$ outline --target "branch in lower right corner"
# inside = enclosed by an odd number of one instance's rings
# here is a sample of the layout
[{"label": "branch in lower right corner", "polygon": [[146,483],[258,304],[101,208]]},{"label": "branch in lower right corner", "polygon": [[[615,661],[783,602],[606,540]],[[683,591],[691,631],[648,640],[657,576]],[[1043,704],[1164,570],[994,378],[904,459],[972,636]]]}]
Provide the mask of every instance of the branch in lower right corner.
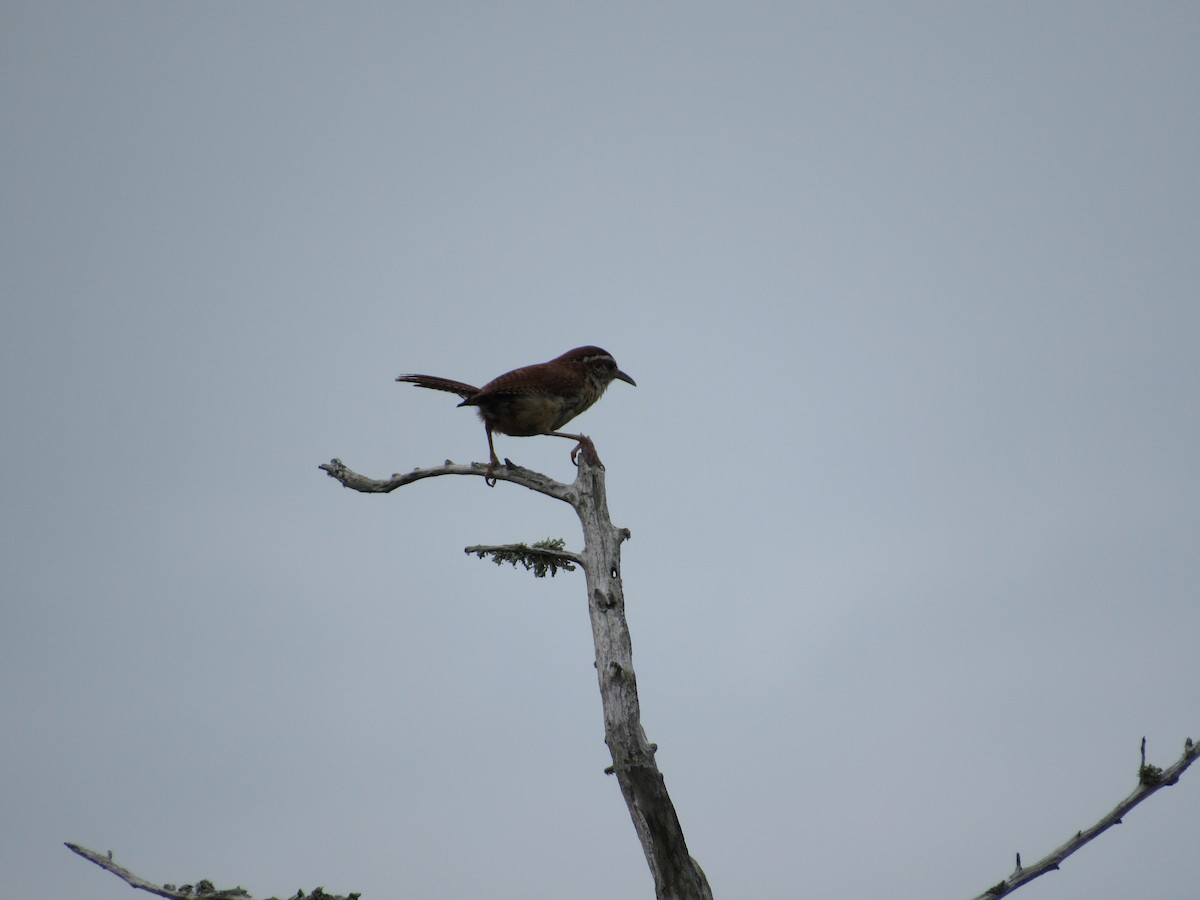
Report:
[{"label": "branch in lower right corner", "polygon": [[1200,745],[1194,743],[1191,738],[1185,740],[1184,751],[1180,758],[1165,770],[1146,763],[1146,741],[1143,737],[1141,747],[1141,763],[1138,770],[1138,788],[1093,825],[1079,831],[1061,846],[1028,867],[1022,867],[1020,854],[1016,854],[1017,866],[1012,874],[973,900],[985,900],[1006,895],[1048,872],[1058,870],[1061,863],[1088,843],[1113,826],[1121,823],[1127,813],[1161,788],[1175,784],[1184,771],[1200,756]]}]

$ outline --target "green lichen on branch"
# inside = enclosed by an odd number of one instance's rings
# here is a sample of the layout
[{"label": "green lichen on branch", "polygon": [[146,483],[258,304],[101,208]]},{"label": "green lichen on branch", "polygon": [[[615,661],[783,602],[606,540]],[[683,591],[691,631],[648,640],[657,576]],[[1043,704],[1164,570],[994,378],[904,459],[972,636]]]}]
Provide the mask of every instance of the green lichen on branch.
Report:
[{"label": "green lichen on branch", "polygon": [[474,546],[465,548],[466,553],[475,555],[481,559],[489,555],[497,566],[507,562],[515,567],[519,563],[527,570],[532,570],[535,576],[539,578],[545,577],[547,573],[553,577],[559,569],[573,572],[580,560],[575,554],[565,550],[565,540],[548,538],[530,545],[526,544],[516,544],[493,546]]},{"label": "green lichen on branch", "polygon": [[[301,888],[296,894],[291,896],[288,900],[359,900],[361,893],[352,893],[345,896],[330,894],[324,891],[323,887],[316,887],[311,893],[306,894]],[[278,898],[269,898],[269,900],[278,900]]]}]

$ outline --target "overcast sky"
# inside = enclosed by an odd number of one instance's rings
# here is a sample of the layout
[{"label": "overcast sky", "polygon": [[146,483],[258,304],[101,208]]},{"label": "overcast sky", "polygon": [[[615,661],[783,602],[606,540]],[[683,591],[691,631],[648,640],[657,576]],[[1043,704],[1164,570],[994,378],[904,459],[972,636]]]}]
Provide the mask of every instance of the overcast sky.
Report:
[{"label": "overcast sky", "polygon": [[[393,383],[398,372],[427,372],[476,383],[585,343],[606,347],[632,377],[574,423],[598,443],[615,523],[631,529],[623,571],[644,720],[690,845],[719,898],[971,897],[1093,822],[1134,788],[1141,736],[1161,766],[1200,734],[1200,7],[1193,3],[0,3],[0,84],[3,146],[0,529],[0,883],[11,898],[127,900],[130,888],[61,847],[79,841],[157,882],[208,879],[264,897],[314,888],[392,898],[651,898],[653,885],[606,756],[582,575],[543,580],[463,556],[467,544],[581,537],[570,508],[503,483],[437,478],[384,497],[346,492],[316,468],[334,455],[369,476],[487,456],[483,427],[451,397]],[[1192,772],[1020,896],[1048,900],[1193,896],[1200,877],[1200,771]],[[497,438],[500,454],[563,480],[574,477],[564,440]]]}]

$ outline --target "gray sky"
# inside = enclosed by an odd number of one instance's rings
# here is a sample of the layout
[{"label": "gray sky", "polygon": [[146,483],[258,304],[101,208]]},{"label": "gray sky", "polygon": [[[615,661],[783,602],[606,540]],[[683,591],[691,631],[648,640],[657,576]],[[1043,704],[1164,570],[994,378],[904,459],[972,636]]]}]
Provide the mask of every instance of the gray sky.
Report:
[{"label": "gray sky", "polygon": [[[607,761],[581,576],[541,580],[464,557],[466,544],[580,536],[569,509],[505,485],[439,478],[382,498],[345,492],[315,468],[334,455],[368,475],[486,457],[483,428],[451,398],[393,383],[397,372],[429,372],[475,382],[589,342],[608,348],[632,376],[578,421],[606,460],[613,520],[633,531],[623,566],[644,718],[692,848],[722,898],[971,896],[1091,823],[1134,787],[1140,737],[1162,765],[1200,734],[1200,402],[1200,56],[1200,8],[1193,4],[220,4],[2,3],[3,260],[0,677],[0,871],[7,896],[127,900],[130,889],[61,848],[77,840],[160,882],[208,878],[264,896],[318,886],[383,898],[652,897],[650,877]],[[1199,877],[1200,773],[1192,773],[1021,896],[1044,899],[1190,896]],[[563,440],[499,438],[499,453],[559,478],[573,477]]]}]

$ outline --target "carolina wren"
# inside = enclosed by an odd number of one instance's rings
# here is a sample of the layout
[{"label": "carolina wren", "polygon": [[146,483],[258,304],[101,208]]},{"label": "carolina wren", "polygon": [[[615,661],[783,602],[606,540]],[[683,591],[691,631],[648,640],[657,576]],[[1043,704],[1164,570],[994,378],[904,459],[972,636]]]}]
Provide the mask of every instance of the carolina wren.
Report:
[{"label": "carolina wren", "polygon": [[620,370],[611,354],[596,346],[584,346],[570,351],[550,361],[516,369],[500,376],[479,387],[440,377],[416,374],[400,375],[395,381],[412,383],[421,387],[455,393],[464,399],[458,406],[475,406],[484,423],[491,457],[484,477],[490,485],[495,485],[494,470],[499,464],[493,441],[493,432],[516,436],[551,435],[578,441],[570,456],[573,462],[581,449],[586,448],[599,463],[587,436],[560,432],[561,427],[594,404],[615,378],[636,386],[635,380]]}]

